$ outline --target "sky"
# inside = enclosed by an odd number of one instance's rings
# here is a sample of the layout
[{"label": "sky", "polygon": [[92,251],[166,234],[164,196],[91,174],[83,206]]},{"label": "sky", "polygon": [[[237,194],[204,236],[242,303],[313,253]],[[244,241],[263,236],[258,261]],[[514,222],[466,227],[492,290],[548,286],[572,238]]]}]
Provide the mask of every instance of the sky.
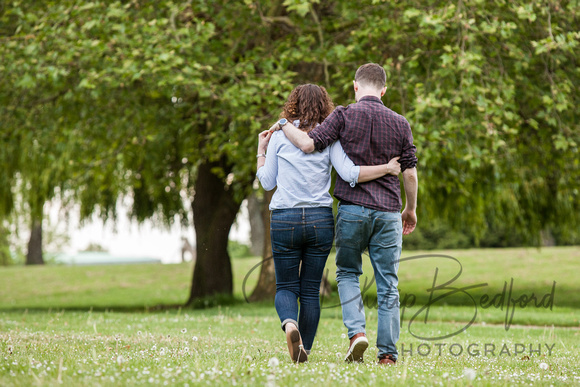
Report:
[{"label": "sky", "polygon": [[[177,263],[181,262],[182,237],[187,237],[192,245],[195,246],[195,230],[191,227],[184,229],[176,223],[170,228],[155,225],[152,221],[146,221],[141,224],[130,220],[127,215],[128,206],[120,204],[117,209],[119,215],[115,225],[110,221],[105,224],[98,217],[94,216],[91,221],[81,225],[78,218],[73,215],[80,212],[76,210],[70,211],[68,221],[64,220],[63,211],[58,203],[52,203],[47,210],[50,226],[57,227],[59,233],[67,233],[70,238],[68,245],[63,247],[63,253],[74,253],[84,250],[91,243],[104,247],[111,255],[126,257],[141,257],[158,258],[164,263]],[[245,200],[230,233],[230,239],[249,244],[249,224],[247,206]]]}]

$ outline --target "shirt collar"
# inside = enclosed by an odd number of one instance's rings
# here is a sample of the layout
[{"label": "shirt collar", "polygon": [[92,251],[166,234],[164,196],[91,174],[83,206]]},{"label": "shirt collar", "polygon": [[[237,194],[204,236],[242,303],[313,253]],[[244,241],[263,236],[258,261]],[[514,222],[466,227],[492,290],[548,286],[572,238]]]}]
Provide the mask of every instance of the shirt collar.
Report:
[{"label": "shirt collar", "polygon": [[359,98],[359,102],[363,101],[376,102],[380,103],[384,105],[384,104],[380,98],[373,96],[365,96],[360,99]]}]

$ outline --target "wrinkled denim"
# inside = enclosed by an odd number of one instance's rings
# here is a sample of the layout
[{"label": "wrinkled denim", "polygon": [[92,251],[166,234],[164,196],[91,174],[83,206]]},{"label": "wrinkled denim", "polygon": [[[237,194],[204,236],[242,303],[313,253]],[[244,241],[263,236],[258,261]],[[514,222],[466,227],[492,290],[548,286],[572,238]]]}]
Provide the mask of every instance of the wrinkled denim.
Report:
[{"label": "wrinkled denim", "polygon": [[288,322],[296,322],[302,337],[304,349],[310,351],[314,341],[320,317],[320,308],[319,289],[325,265],[333,243],[334,231],[334,220],[331,207],[319,207],[317,208],[296,208],[273,210],[271,216],[271,238],[276,278],[276,286],[275,307],[283,326]]},{"label": "wrinkled denim", "polygon": [[402,222],[400,213],[386,212],[371,209],[356,205],[339,205],[336,230],[336,257],[338,289],[342,307],[343,321],[348,331],[349,338],[358,333],[365,333],[366,322],[363,301],[359,282],[359,278],[362,273],[362,254],[367,248],[374,271],[377,290],[378,318],[377,341],[378,355],[390,354],[397,358],[397,351],[396,344],[399,338],[400,328],[398,281],[398,270],[402,244]]}]

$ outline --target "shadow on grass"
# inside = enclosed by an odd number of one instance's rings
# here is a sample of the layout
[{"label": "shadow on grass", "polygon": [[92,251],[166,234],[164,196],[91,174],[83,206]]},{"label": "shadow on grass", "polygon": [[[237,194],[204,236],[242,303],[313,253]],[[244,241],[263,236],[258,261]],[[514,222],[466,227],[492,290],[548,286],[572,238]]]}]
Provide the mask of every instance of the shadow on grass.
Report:
[{"label": "shadow on grass", "polygon": [[209,309],[227,306],[233,306],[247,303],[242,299],[227,295],[216,295],[197,299],[189,305],[181,304],[134,305],[67,305],[61,306],[57,305],[53,305],[42,307],[35,306],[31,307],[22,306],[10,308],[0,306],[0,313],[5,312],[19,312],[23,313],[28,312],[58,312],[62,311],[73,312],[86,312],[90,311],[99,312],[140,313],[187,310],[196,310]]}]

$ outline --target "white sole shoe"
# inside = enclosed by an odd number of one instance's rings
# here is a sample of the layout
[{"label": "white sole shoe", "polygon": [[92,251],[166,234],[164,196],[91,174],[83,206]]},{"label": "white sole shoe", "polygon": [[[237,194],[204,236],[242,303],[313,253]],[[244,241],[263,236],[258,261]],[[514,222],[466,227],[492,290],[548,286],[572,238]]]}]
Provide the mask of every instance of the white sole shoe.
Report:
[{"label": "white sole shoe", "polygon": [[351,345],[349,349],[345,358],[345,362],[362,362],[364,353],[368,347],[369,343],[365,336],[361,336],[356,339]]}]

